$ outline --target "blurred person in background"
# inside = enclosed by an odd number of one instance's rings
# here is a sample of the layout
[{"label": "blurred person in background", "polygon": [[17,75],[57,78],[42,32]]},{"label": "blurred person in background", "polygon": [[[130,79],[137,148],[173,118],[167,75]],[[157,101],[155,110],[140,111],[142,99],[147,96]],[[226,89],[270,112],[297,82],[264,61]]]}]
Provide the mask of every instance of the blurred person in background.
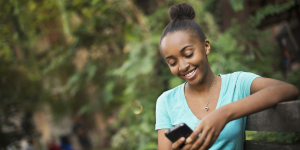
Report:
[{"label": "blurred person in background", "polygon": [[285,72],[289,71],[291,68],[291,63],[292,59],[288,49],[287,48],[287,40],[284,38],[282,38],[281,41],[281,43],[283,47],[282,51],[283,57],[283,63],[285,67]]},{"label": "blurred person in background", "polygon": [[65,136],[61,136],[60,141],[60,146],[61,150],[73,150],[72,146],[70,142],[69,137],[68,135],[63,135]]},{"label": "blurred person in background", "polygon": [[27,150],[35,150],[33,145],[34,145],[33,139],[31,138],[29,139],[28,139],[26,148],[24,149]]},{"label": "blurred person in background", "polygon": [[55,140],[51,140],[48,145],[48,150],[61,150],[58,144],[57,144]]},{"label": "blurred person in background", "polygon": [[83,120],[79,117],[75,117],[73,120],[73,132],[77,137],[81,147],[82,147],[82,149],[86,150],[90,150],[92,146],[90,140],[89,136],[88,135],[88,131],[85,125]]}]

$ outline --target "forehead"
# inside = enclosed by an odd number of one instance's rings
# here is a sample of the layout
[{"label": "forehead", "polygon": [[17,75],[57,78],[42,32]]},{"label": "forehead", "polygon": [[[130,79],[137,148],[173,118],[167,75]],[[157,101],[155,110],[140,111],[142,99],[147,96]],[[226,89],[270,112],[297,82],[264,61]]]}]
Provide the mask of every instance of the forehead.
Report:
[{"label": "forehead", "polygon": [[165,36],[161,42],[160,48],[161,50],[162,55],[165,57],[169,55],[173,55],[175,53],[179,53],[182,48],[188,45],[192,45],[193,46],[200,43],[197,43],[195,42],[199,40],[195,40],[187,33],[182,31],[178,31],[176,32],[170,33]]}]

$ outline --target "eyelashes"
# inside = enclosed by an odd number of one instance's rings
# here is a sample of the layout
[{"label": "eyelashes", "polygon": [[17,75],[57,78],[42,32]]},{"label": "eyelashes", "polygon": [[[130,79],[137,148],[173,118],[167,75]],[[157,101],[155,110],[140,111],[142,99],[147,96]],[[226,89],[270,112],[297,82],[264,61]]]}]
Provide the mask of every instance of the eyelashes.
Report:
[{"label": "eyelashes", "polygon": [[175,66],[177,62],[176,60],[174,63],[170,64],[170,66]]},{"label": "eyelashes", "polygon": [[192,52],[192,53],[184,57],[188,58],[192,57],[194,52]]},{"label": "eyelashes", "polygon": [[[193,52],[188,55],[184,57],[188,58],[191,58],[193,56],[194,52]],[[175,62],[168,64],[171,66],[175,66],[177,62],[178,61],[173,61]]]}]

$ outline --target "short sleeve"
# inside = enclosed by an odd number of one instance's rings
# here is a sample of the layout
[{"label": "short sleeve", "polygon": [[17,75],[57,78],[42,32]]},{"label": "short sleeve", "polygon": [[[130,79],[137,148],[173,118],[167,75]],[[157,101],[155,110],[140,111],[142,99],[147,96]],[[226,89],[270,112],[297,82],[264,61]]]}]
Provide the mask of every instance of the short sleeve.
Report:
[{"label": "short sleeve", "polygon": [[246,97],[250,95],[251,83],[252,85],[253,80],[260,76],[256,74],[248,72],[243,72],[239,75],[238,82],[240,93],[241,95],[242,93],[243,97]]},{"label": "short sleeve", "polygon": [[162,129],[167,129],[172,127],[171,120],[167,110],[165,99],[165,95],[163,93],[158,99],[156,105],[156,121],[155,130]]}]

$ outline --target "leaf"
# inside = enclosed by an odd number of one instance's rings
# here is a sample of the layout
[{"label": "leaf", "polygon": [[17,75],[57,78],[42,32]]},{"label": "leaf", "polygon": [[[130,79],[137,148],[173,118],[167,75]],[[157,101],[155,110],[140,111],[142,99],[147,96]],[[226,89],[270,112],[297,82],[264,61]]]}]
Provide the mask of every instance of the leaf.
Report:
[{"label": "leaf", "polygon": [[243,8],[243,4],[244,0],[230,0],[231,6],[233,7],[234,11],[237,11],[235,12],[242,10]]},{"label": "leaf", "polygon": [[92,107],[88,104],[83,106],[82,106],[79,111],[78,110],[77,116],[81,116],[86,113],[92,110]]}]

